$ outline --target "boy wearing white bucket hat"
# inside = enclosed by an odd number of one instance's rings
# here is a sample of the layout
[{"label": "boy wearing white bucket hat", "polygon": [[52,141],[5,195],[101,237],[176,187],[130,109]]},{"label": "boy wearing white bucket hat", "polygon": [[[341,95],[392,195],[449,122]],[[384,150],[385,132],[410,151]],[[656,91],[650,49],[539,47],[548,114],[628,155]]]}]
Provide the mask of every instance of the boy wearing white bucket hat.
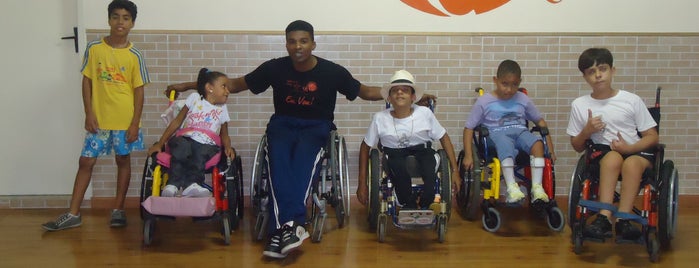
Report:
[{"label": "boy wearing white bucket hat", "polygon": [[[435,195],[434,186],[437,176],[435,169],[436,164],[435,151],[431,146],[432,141],[439,140],[446,152],[452,168],[452,177],[458,177],[457,163],[452,143],[444,127],[442,127],[430,109],[414,104],[423,94],[422,88],[416,85],[414,77],[407,70],[399,70],[392,76],[389,84],[381,89],[381,93],[384,99],[390,103],[391,107],[374,115],[370,126],[360,148],[359,177],[357,192],[357,197],[363,205],[367,205],[367,164],[370,149],[381,143],[384,152],[388,157],[388,168],[395,188],[399,203],[406,209],[426,209],[432,204]],[[406,158],[410,155],[415,155],[424,184],[423,191],[419,204],[412,195],[411,180],[406,167]],[[454,188],[458,190],[459,180],[453,180]]]}]

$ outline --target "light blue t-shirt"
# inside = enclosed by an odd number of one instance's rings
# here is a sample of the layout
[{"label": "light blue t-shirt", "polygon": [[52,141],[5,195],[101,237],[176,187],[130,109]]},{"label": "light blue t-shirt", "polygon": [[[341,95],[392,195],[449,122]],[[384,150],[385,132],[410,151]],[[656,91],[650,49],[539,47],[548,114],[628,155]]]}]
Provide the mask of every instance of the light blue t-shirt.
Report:
[{"label": "light blue t-shirt", "polygon": [[542,119],[541,114],[528,96],[522,92],[518,92],[511,98],[503,101],[492,94],[485,94],[479,98],[474,105],[465,125],[466,128],[473,129],[481,124],[491,131],[496,131],[513,127],[522,128],[526,128],[526,124],[527,120],[537,122]]}]

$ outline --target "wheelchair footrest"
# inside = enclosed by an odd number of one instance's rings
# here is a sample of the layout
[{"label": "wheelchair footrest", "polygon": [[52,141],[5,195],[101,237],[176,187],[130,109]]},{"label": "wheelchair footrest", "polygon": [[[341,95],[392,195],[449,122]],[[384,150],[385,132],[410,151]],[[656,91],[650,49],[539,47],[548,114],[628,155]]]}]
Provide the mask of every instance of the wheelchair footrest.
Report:
[{"label": "wheelchair footrest", "polygon": [[616,213],[617,209],[613,204],[606,203],[588,200],[579,200],[579,206],[587,207],[589,209],[593,211],[598,212],[603,209],[606,210],[612,211],[612,213]]},{"label": "wheelchair footrest", "polygon": [[635,240],[627,240],[619,237],[615,238],[615,243],[620,244],[645,244],[645,240],[642,236]]},{"label": "wheelchair footrest", "polygon": [[398,214],[398,224],[403,225],[417,225],[421,226],[428,225],[432,225],[435,219],[434,210],[401,210]]},{"label": "wheelchair footrest", "polygon": [[614,212],[613,216],[620,219],[625,219],[633,221],[643,225],[648,225],[648,220],[645,218],[641,216],[634,213],[618,212]]},{"label": "wheelchair footrest", "polygon": [[600,243],[603,243],[607,240],[604,238],[600,238],[585,236],[583,236],[583,239],[586,241],[588,241]]}]

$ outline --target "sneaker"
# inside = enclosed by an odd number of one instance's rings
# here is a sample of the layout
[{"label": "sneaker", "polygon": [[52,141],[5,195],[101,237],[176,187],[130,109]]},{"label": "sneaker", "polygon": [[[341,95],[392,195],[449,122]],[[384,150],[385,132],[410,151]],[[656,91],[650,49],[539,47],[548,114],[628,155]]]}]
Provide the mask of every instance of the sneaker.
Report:
[{"label": "sneaker", "polygon": [[178,190],[178,189],[176,186],[172,185],[166,185],[163,189],[161,193],[161,196],[164,197],[174,197],[176,194]]},{"label": "sneaker", "polygon": [[630,240],[634,240],[632,241],[638,240],[641,236],[642,235],[641,231],[628,220],[625,220],[621,219],[623,220],[618,220],[615,225],[615,228],[617,239]]},{"label": "sneaker", "polygon": [[281,237],[281,229],[275,231],[275,233],[270,239],[264,249],[263,254],[265,256],[273,258],[284,258],[288,255],[282,254]]},{"label": "sneaker", "polygon": [[126,214],[124,210],[113,209],[111,213],[110,227],[123,227],[127,225],[126,216]]},{"label": "sneaker", "polygon": [[186,188],[182,191],[182,196],[185,197],[209,197],[211,196],[211,192],[207,189],[203,187],[196,183],[192,183],[191,185]]},{"label": "sneaker", "polygon": [[518,184],[516,182],[507,185],[507,197],[506,202],[509,203],[517,203],[521,201],[525,196],[520,189]]},{"label": "sneaker", "polygon": [[57,217],[56,221],[49,222],[42,224],[43,229],[50,231],[55,231],[67,229],[77,227],[81,225],[81,215],[73,215],[69,213],[65,213]]},{"label": "sneaker", "polygon": [[610,238],[612,237],[612,226],[608,219],[605,215],[599,214],[593,222],[585,227],[584,232],[585,236],[589,236],[590,237],[599,239]]},{"label": "sneaker", "polygon": [[533,184],[531,190],[531,201],[532,203],[537,200],[540,200],[544,202],[549,202],[549,199],[547,194],[543,188],[541,184]]},{"label": "sneaker", "polygon": [[282,247],[281,252],[282,254],[287,255],[291,251],[301,246],[302,242],[310,236],[303,226],[297,224],[292,222],[288,222],[282,229],[281,242]]}]

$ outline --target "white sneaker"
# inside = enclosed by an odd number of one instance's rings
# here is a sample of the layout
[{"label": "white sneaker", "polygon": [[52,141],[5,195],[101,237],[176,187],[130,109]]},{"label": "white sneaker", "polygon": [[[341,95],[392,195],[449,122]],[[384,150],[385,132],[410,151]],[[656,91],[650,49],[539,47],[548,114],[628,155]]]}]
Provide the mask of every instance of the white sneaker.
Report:
[{"label": "white sneaker", "polygon": [[176,186],[172,185],[166,185],[162,191],[161,194],[162,197],[174,197],[176,194],[178,190],[178,189]]},{"label": "white sneaker", "polygon": [[525,198],[525,196],[520,189],[519,185],[515,182],[516,183],[511,183],[507,185],[507,197],[506,202],[509,203],[517,203],[521,201],[521,200]]},{"label": "white sneaker", "polygon": [[203,187],[196,183],[192,183],[192,184],[183,190],[182,195],[184,197],[209,197],[211,196],[211,192],[207,189]]},{"label": "white sneaker", "polygon": [[531,201],[532,203],[537,200],[541,200],[544,202],[549,202],[549,200],[548,196],[542,186],[542,184],[533,184],[531,190]]}]

